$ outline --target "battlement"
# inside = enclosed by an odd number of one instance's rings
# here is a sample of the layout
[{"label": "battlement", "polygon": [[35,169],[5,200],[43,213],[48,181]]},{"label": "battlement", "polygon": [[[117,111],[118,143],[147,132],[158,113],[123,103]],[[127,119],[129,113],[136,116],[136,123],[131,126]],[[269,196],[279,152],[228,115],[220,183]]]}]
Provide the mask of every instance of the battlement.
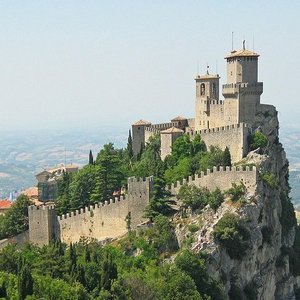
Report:
[{"label": "battlement", "polygon": [[167,122],[169,123],[165,123],[155,124],[151,125],[151,127],[160,131],[163,130],[168,129],[172,127],[177,127],[179,126],[179,122]]},{"label": "battlement", "polygon": [[92,213],[96,210],[104,208],[105,210],[105,207],[113,204],[117,204],[128,199],[123,196],[119,196],[121,197],[116,197],[112,199],[107,200],[103,202],[101,202],[88,206],[84,207],[66,214],[61,214],[63,215],[58,216],[58,220],[61,220],[88,213]]},{"label": "battlement", "polygon": [[149,176],[151,177],[144,177],[146,178],[140,177],[129,177],[127,181],[128,181],[128,184],[133,183],[149,182],[153,182],[153,176]]},{"label": "battlement", "polygon": [[254,83],[234,83],[226,84],[222,85],[222,91],[223,95],[227,95],[235,94],[243,92],[247,90],[251,91],[257,91],[260,95],[263,91],[263,83],[261,82],[258,82]]},{"label": "battlement", "polygon": [[150,132],[155,134],[160,132],[161,131],[156,128],[149,126],[150,127],[145,127],[145,131]]},{"label": "battlement", "polygon": [[196,174],[187,178],[167,186],[167,190],[168,190],[174,195],[178,194],[181,187],[186,184],[190,185],[193,184],[199,187],[205,187],[211,190],[218,188],[220,188],[223,192],[231,187],[232,183],[238,183],[242,180],[250,191],[254,192],[256,187],[257,179],[257,169],[255,166],[251,167],[248,166],[244,167],[238,166],[240,167],[233,167],[215,167],[199,174]]},{"label": "battlement", "polygon": [[45,205],[39,206],[31,205],[27,208],[31,211],[35,211],[39,210],[48,211],[55,210],[55,206],[53,205]]},{"label": "battlement", "polygon": [[198,134],[200,135],[213,133],[220,132],[230,131],[242,128],[251,128],[251,126],[249,124],[245,123],[238,123],[240,124],[236,124],[224,126],[207,129],[203,129],[196,131],[190,131],[186,133],[192,137],[193,137]]}]

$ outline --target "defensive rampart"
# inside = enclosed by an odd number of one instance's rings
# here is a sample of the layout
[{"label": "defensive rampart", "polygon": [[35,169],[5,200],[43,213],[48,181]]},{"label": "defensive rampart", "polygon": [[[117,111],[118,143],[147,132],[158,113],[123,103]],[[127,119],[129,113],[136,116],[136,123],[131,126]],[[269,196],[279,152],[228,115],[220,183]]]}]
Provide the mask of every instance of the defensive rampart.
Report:
[{"label": "defensive rampart", "polygon": [[232,125],[208,129],[205,129],[197,131],[187,132],[192,138],[196,135],[199,134],[209,150],[209,146],[217,146],[221,149],[224,150],[226,146],[230,149],[231,157],[233,163],[240,161],[247,153],[248,147],[248,137],[250,133],[250,127],[244,123]]},{"label": "defensive rampart", "polygon": [[116,238],[126,233],[129,228],[135,229],[139,223],[144,221],[143,215],[145,207],[149,202],[151,192],[153,184],[153,178],[149,177],[145,179],[138,179],[132,177],[128,179],[128,194],[124,197],[116,198],[71,212],[61,216],[57,216],[55,212],[54,207],[44,206],[40,208],[33,206],[29,206],[29,237],[30,241],[41,246],[49,243],[51,239],[56,237],[61,239],[65,243],[78,242],[82,237],[86,238],[90,238],[98,240],[103,240],[107,238]]},{"label": "defensive rampart", "polygon": [[187,179],[183,179],[183,182],[178,181],[178,182],[169,186],[168,189],[173,195],[176,195],[184,184],[192,185],[193,184],[198,187],[205,187],[212,191],[218,188],[222,191],[227,190],[232,187],[232,183],[238,184],[242,181],[245,185],[247,187],[247,191],[251,194],[255,192],[257,183],[258,177],[257,171],[255,166],[251,167],[244,167],[221,167],[217,168],[215,167],[211,170],[192,176]]}]

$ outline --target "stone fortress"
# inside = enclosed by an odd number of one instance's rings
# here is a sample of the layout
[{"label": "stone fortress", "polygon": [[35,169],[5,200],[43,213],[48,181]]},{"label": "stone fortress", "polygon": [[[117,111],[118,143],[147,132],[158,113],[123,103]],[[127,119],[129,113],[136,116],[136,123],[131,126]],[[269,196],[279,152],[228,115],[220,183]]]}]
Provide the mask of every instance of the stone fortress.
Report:
[{"label": "stone fortress", "polygon": [[[175,140],[183,134],[188,134],[192,138],[199,133],[207,148],[217,146],[223,150],[227,146],[231,152],[232,162],[239,162],[248,152],[248,138],[252,131],[258,114],[263,114],[271,111],[276,113],[275,106],[260,104],[260,97],[263,91],[263,83],[258,81],[258,54],[244,48],[239,51],[233,51],[225,58],[227,62],[227,83],[221,87],[224,100],[219,100],[219,75],[212,75],[208,73],[196,77],[196,89],[195,118],[176,117],[167,123],[155,124],[141,120],[132,125],[133,150],[135,155],[139,153],[143,144],[147,142],[152,135],[159,133],[161,138],[161,158],[163,159],[171,152],[171,148]],[[152,177],[144,179],[128,178],[128,192],[126,197],[116,198],[94,206],[87,207],[58,217],[53,206],[34,207],[29,207],[29,240],[41,246],[49,243],[51,239],[58,238],[67,243],[76,242],[83,238],[102,240],[119,237],[127,233],[129,229],[135,229],[144,221],[143,212],[150,199],[153,180]],[[232,183],[239,183],[242,179],[249,190],[254,191],[257,181],[257,168],[226,167],[226,169],[220,168],[215,168],[172,185],[169,189],[174,195],[178,193],[180,186],[185,183],[205,187],[213,191],[217,187],[224,191],[231,187]],[[127,223],[130,218],[130,228]]]},{"label": "stone fortress", "polygon": [[275,109],[273,106],[261,104],[260,97],[263,91],[263,83],[258,81],[258,54],[244,48],[238,51],[233,51],[225,57],[227,64],[227,83],[222,86],[222,93],[225,100],[219,100],[219,74],[214,75],[207,73],[203,75],[198,75],[195,79],[196,85],[195,114],[195,118],[186,118],[178,116],[172,119],[170,123],[155,124],[142,120],[140,120],[132,125],[133,149],[135,155],[139,153],[142,145],[145,144],[152,135],[159,133],[161,137],[161,158],[164,159],[167,155],[171,153],[171,146],[178,137],[184,133],[188,134],[193,138],[196,134],[200,134],[201,138],[205,143],[208,149],[211,146],[217,146],[224,150],[226,146],[229,148],[233,162],[239,161],[246,155],[248,148],[248,137],[256,118],[257,113]]}]

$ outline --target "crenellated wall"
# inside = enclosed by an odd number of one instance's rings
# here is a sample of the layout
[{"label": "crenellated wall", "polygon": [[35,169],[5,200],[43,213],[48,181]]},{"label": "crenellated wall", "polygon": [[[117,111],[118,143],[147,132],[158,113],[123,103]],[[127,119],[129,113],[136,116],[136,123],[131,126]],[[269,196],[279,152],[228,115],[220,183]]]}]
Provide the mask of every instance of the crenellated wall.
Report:
[{"label": "crenellated wall", "polygon": [[150,127],[145,127],[145,143],[147,143],[148,142],[150,137],[160,132],[161,131],[156,128],[152,127],[148,126]]},{"label": "crenellated wall", "polygon": [[185,179],[181,182],[179,181],[176,183],[169,186],[168,189],[173,195],[177,195],[181,187],[186,184],[190,185],[193,184],[199,187],[205,187],[212,191],[218,188],[222,191],[227,190],[232,187],[232,182],[237,184],[243,181],[249,193],[254,193],[256,189],[257,179],[258,181],[258,175],[257,170],[255,166],[251,167],[244,167],[221,167],[217,168],[215,167],[211,170],[208,169],[205,173],[203,172],[194,176],[189,176],[189,178]]},{"label": "crenellated wall", "polygon": [[126,233],[128,230],[126,219],[130,215],[130,228],[135,229],[137,225],[144,221],[144,210],[150,199],[153,182],[153,177],[147,177],[147,179],[130,177],[128,180],[128,192],[127,196],[113,199],[74,211],[65,215],[57,216],[54,207],[50,206],[36,207],[31,205],[28,209],[29,213],[29,240],[34,243],[40,246],[48,244],[53,237],[58,237],[65,243],[78,242],[82,237],[87,238],[92,238],[98,240],[103,240],[107,238],[115,238]]},{"label": "crenellated wall", "polygon": [[231,157],[233,163],[239,161],[247,154],[248,148],[248,137],[251,131],[251,127],[244,123],[239,124],[231,125],[220,127],[208,129],[204,129],[197,131],[187,132],[192,138],[196,135],[199,134],[209,150],[209,146],[218,146],[223,151],[227,145],[230,151]]}]

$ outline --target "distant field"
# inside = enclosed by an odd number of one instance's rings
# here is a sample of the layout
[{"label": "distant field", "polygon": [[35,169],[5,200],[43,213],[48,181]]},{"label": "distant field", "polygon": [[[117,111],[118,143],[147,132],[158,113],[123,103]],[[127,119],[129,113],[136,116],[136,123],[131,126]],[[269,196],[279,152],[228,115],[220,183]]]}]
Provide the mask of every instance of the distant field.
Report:
[{"label": "distant field", "polygon": [[95,130],[56,132],[58,131],[26,133],[1,133],[0,146],[0,198],[7,197],[10,192],[23,189],[37,184],[34,175],[45,168],[54,166],[61,163],[84,165],[88,162],[88,154],[91,149],[95,157],[104,144],[112,141],[116,147],[124,147],[127,141],[127,132],[122,133],[111,130],[106,132],[94,129]]}]

